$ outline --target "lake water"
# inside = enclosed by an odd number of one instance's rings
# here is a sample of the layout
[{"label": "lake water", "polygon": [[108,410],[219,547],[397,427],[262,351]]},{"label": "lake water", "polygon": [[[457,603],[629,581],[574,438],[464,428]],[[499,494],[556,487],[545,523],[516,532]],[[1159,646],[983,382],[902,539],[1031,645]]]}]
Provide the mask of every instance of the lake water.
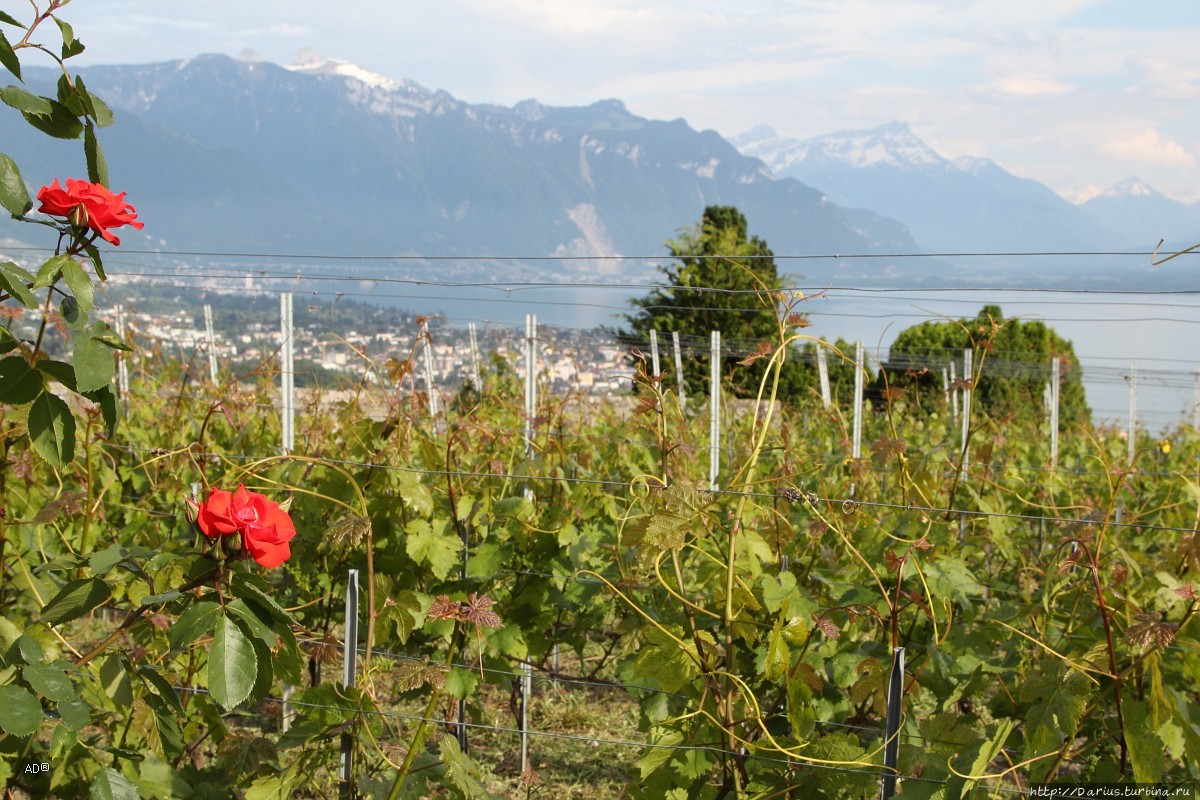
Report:
[{"label": "lake water", "polygon": [[[813,324],[805,333],[828,339],[862,340],[875,360],[882,360],[899,331],[927,320],[973,318],[985,304],[999,305],[1006,316],[1042,321],[1073,343],[1082,368],[1088,402],[1097,421],[1126,425],[1129,413],[1131,365],[1136,364],[1139,423],[1156,432],[1191,418],[1198,400],[1194,372],[1200,365],[1200,288],[1200,258],[1184,257],[1158,269],[1146,269],[1146,255],[1130,254],[1091,270],[1077,266],[1067,269],[1061,260],[1044,261],[1043,268],[974,263],[959,271],[957,266],[934,277],[909,273],[896,283],[939,280],[942,287],[980,285],[995,280],[1011,287],[1036,286],[1040,288],[887,288],[883,282],[896,277],[829,273],[826,284],[798,285],[806,294],[818,294],[801,305]],[[583,329],[621,325],[630,298],[646,295],[646,277],[623,285],[611,285],[613,278],[579,271],[561,272],[548,265],[499,264],[493,268],[445,263],[407,270],[407,278],[373,265],[339,265],[325,272],[345,271],[344,275],[304,276],[312,265],[252,271],[240,264],[227,266],[247,290],[290,291],[328,298],[344,296],[426,314],[441,313],[451,326],[464,327],[470,321],[520,328],[527,313],[535,313],[543,326]],[[420,281],[417,275],[437,275],[452,286]],[[695,331],[697,341],[707,338],[707,331]]]},{"label": "lake water", "polygon": [[[1131,366],[1136,364],[1138,423],[1158,432],[1191,417],[1197,398],[1195,372],[1200,366],[1200,290],[1150,293],[1031,290],[924,289],[898,290],[832,288],[802,303],[799,309],[808,315],[812,325],[804,332],[828,340],[862,341],[873,358],[882,361],[899,331],[927,320],[973,318],[985,304],[999,305],[1007,317],[1042,321],[1075,345],[1092,414],[1097,421],[1126,425],[1129,412]],[[513,290],[418,287],[403,302],[411,308],[442,308],[451,325],[485,319],[500,325],[520,325],[526,313],[535,313],[543,325],[578,328],[619,324],[628,299],[646,293],[639,288],[586,287],[520,288]]]}]

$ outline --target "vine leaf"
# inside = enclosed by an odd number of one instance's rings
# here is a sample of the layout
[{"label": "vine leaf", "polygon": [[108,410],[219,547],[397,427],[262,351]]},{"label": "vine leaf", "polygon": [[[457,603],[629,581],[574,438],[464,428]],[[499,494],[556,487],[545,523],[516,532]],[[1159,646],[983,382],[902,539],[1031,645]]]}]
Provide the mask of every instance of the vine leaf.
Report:
[{"label": "vine leaf", "polygon": [[[1020,693],[1021,700],[1033,702],[1026,716],[1025,755],[1027,759],[1058,749],[1064,741],[1069,741],[1075,734],[1087,703],[1091,685],[1081,673],[1067,668],[1061,661],[1044,659],[1041,665],[1024,685]],[[1050,767],[1048,761],[1042,769]],[[1041,775],[1033,775],[1040,780]]]},{"label": "vine leaf", "polygon": [[[436,532],[427,520],[417,519],[411,521],[406,527],[407,538],[406,549],[409,556],[418,563],[427,563],[438,580],[445,580],[452,568],[458,563],[458,554],[462,547],[462,541],[456,536]],[[441,527],[446,528],[446,521],[442,520]]]},{"label": "vine leaf", "polygon": [[454,786],[469,800],[490,800],[494,797],[486,789],[480,780],[480,769],[459,747],[457,740],[451,736],[444,736],[439,743],[439,749],[445,769],[445,775]]}]

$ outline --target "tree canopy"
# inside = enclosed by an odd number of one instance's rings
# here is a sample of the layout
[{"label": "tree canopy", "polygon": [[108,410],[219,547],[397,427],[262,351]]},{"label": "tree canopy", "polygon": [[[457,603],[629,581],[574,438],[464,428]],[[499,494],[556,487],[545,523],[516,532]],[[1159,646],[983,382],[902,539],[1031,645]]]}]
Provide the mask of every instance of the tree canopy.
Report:
[{"label": "tree canopy", "polygon": [[887,387],[921,393],[917,400],[923,404],[942,392],[942,369],[954,361],[958,364],[957,377],[962,379],[962,359],[965,349],[973,349],[975,366],[982,362],[982,375],[974,389],[976,398],[983,410],[994,416],[1041,413],[1045,388],[1050,378],[1052,359],[1058,356],[1061,378],[1060,424],[1064,426],[1085,420],[1090,416],[1077,359],[1071,342],[1064,339],[1042,321],[1005,318],[999,306],[988,305],[972,320],[926,322],[903,330],[892,345],[882,374],[876,380],[876,391],[883,391],[885,380]]},{"label": "tree canopy", "polygon": [[[665,285],[630,303],[641,311],[624,317],[630,326],[617,332],[622,343],[644,348],[653,329],[669,347],[670,333],[677,332],[693,353],[683,361],[685,387],[691,394],[708,388],[710,370],[708,348],[711,331],[721,332],[724,380],[737,396],[751,396],[756,393],[766,365],[765,358],[746,366],[735,363],[758,350],[761,342],[776,346],[780,340],[778,292],[784,287],[772,252],[765,241],[748,233],[747,219],[737,208],[729,206],[706,206],[699,224],[686,229],[666,244],[674,262],[660,268],[666,279]],[[795,394],[815,380],[803,375],[804,367],[798,360],[786,362],[781,382],[781,395]]]}]

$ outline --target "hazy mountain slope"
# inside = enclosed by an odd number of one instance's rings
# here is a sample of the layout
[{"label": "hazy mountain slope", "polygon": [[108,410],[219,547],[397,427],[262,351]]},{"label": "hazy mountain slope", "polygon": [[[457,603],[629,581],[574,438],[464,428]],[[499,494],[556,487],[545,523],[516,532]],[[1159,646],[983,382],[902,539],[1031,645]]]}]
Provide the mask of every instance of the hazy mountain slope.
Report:
[{"label": "hazy mountain slope", "polygon": [[744,153],[763,159],[777,175],[797,178],[826,192],[835,203],[867,208],[902,222],[923,247],[936,252],[959,252],[1096,249],[1112,245],[1117,237],[1085,212],[1036,181],[1018,178],[987,159],[945,159],[918,138],[905,123],[892,123],[869,131],[844,131],[801,141],[781,138],[769,129],[760,127],[733,140]]},{"label": "hazy mountain slope", "polygon": [[[901,225],[873,214],[843,211],[817,191],[794,180],[774,180],[758,160],[744,156],[714,132],[696,132],[683,121],[651,121],[630,114],[619,101],[604,101],[582,108],[550,108],[529,100],[513,108],[468,104],[416,84],[379,78],[342,62],[318,62],[298,70],[207,55],[193,60],[154,65],[95,67],[84,72],[89,87],[118,110],[119,125],[102,133],[114,179],[147,218],[147,235],[174,249],[256,247],[336,253],[416,253],[434,255],[643,255],[664,253],[662,243],[681,227],[695,223],[707,203],[739,205],[752,226],[779,254],[916,252],[916,244]],[[43,144],[8,147],[19,160],[59,164]],[[13,113],[0,120],[4,134],[25,123]]]}]

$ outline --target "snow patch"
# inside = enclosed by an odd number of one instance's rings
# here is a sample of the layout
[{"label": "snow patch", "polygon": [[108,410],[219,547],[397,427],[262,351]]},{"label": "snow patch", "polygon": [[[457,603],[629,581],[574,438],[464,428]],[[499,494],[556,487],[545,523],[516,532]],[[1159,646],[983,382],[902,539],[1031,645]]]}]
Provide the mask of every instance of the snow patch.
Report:
[{"label": "snow patch", "polygon": [[392,92],[401,89],[405,84],[370,71],[354,63],[337,59],[324,59],[310,51],[305,51],[298,55],[298,62],[285,67],[291,71],[317,75],[335,75],[349,78],[372,88]]},{"label": "snow patch", "polygon": [[1152,197],[1158,195],[1157,191],[1136,177],[1130,177],[1101,192],[1099,196],[1116,198],[1125,197]]}]

